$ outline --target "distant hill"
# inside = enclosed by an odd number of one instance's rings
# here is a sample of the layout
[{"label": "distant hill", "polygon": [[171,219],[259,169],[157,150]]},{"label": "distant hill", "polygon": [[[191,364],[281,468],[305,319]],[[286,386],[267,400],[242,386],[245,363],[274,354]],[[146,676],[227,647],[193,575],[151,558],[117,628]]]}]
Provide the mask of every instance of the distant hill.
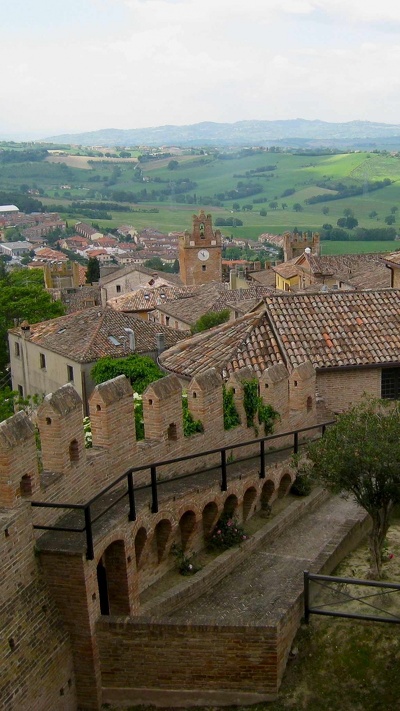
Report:
[{"label": "distant hill", "polygon": [[353,121],[345,123],[332,123],[316,120],[294,119],[296,120],[266,121],[249,120],[232,123],[205,122],[183,126],[168,125],[157,127],[124,130],[118,129],[106,129],[84,133],[57,135],[44,140],[49,142],[103,147],[108,146],[131,146],[146,145],[150,146],[171,145],[185,146],[222,145],[255,145],[306,148],[329,147],[340,148],[400,148],[400,125],[387,124],[364,121]]}]

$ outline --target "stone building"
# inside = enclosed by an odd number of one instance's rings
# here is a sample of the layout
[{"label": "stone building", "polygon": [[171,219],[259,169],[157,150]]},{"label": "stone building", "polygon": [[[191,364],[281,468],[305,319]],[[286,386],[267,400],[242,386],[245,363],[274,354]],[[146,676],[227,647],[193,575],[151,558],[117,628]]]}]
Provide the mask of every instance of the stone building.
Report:
[{"label": "stone building", "polygon": [[44,394],[50,393],[67,383],[72,383],[82,400],[85,412],[88,410],[88,399],[95,385],[91,377],[91,370],[99,358],[109,356],[114,358],[127,356],[133,353],[150,356],[155,360],[161,349],[172,345],[183,338],[183,334],[171,328],[146,322],[134,315],[115,311],[110,308],[93,307],[44,322],[30,325],[26,323],[9,331],[9,339],[12,385],[23,395]]},{"label": "stone building", "polygon": [[365,392],[377,397],[398,398],[400,394],[400,291],[391,288],[377,291],[343,291],[322,293],[270,294],[264,297],[264,307],[206,332],[198,334],[164,352],[159,358],[161,366],[184,381],[213,366],[224,378],[246,365],[258,373],[280,362],[290,371],[308,362],[316,370],[316,391],[318,396],[332,412],[342,411],[358,402]]}]

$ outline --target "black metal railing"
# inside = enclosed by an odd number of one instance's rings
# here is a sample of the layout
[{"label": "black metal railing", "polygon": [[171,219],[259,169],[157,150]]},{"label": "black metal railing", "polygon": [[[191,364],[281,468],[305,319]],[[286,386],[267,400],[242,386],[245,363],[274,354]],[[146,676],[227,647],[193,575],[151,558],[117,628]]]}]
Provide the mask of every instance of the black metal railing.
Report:
[{"label": "black metal railing", "polygon": [[[227,491],[228,485],[228,468],[231,464],[235,464],[259,457],[259,475],[261,479],[265,478],[266,464],[267,458],[282,452],[289,451],[297,454],[301,445],[299,435],[316,429],[322,437],[327,426],[334,423],[334,420],[325,423],[242,442],[224,447],[201,452],[131,468],[125,472],[84,504],[55,503],[32,501],[31,505],[36,508],[43,508],[61,509],[72,512],[81,512],[81,524],[73,526],[66,522],[55,525],[33,524],[35,530],[75,533],[85,533],[86,539],[86,556],[90,561],[94,558],[93,525],[123,499],[128,498],[128,519],[132,521],[136,520],[136,493],[150,488],[151,494],[151,513],[158,513],[158,498],[159,487],[180,480],[220,469],[220,485],[222,491]],[[211,455],[219,455],[219,462],[209,467],[161,480],[157,478],[158,471],[162,467],[186,461],[191,461]],[[226,454],[240,448],[259,445],[258,455],[254,454],[229,462]],[[293,436],[293,441],[291,445],[266,451],[265,444],[281,438],[285,438]],[[126,487],[106,505],[101,506],[101,510],[96,513],[96,509],[101,499],[125,482]],[[134,486],[133,474],[150,470],[150,483]]]},{"label": "black metal railing", "polygon": [[400,584],[360,579],[314,574],[304,570],[304,619],[307,624],[311,614],[381,622],[400,623],[400,595],[397,599],[396,611],[389,610],[393,603],[393,594],[400,594]]}]

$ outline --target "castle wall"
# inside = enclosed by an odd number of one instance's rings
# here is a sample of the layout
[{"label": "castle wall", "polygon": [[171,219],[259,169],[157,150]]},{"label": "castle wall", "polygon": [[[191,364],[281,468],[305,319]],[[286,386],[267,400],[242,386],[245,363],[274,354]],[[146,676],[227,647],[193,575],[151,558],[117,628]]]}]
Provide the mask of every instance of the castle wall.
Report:
[{"label": "castle wall", "polygon": [[[0,711],[19,711],[30,708],[40,711],[71,711],[76,708],[99,709],[101,701],[100,653],[96,629],[105,600],[98,576],[102,573],[108,581],[106,598],[112,615],[140,614],[144,592],[176,564],[170,548],[176,543],[187,550],[201,551],[213,526],[228,505],[241,522],[285,492],[293,476],[285,463],[267,462],[266,479],[259,478],[259,460],[242,466],[233,474],[237,458],[258,453],[258,445],[248,445],[239,451],[229,450],[235,443],[252,440],[261,434],[244,423],[229,431],[223,429],[222,382],[214,370],[206,372],[188,384],[188,403],[193,416],[203,422],[204,432],[185,438],[182,426],[182,392],[178,379],[171,375],[151,385],[143,395],[146,440],[135,442],[132,389],[123,376],[96,387],[90,402],[94,446],[90,451],[84,448],[81,399],[70,383],[45,398],[35,417],[41,438],[41,451],[37,459],[35,428],[23,412],[0,424],[0,519],[4,535],[0,545],[0,592],[4,605],[0,615],[5,672],[0,702]],[[159,484],[159,512],[152,514],[150,490],[137,495],[137,520],[128,521],[126,499],[94,526],[94,560],[86,560],[86,543],[83,534],[34,532],[31,524],[51,525],[67,513],[64,509],[30,508],[29,500],[77,503],[86,501],[131,467],[218,448],[227,447],[228,471],[228,491],[221,491],[221,476],[219,468],[189,479],[172,491]],[[275,367],[263,375],[262,399],[281,411],[280,432],[291,428],[293,417],[301,423],[302,411],[308,423],[316,411],[304,412],[304,400],[313,382],[313,373],[304,368],[295,387],[281,366]],[[217,466],[220,462],[219,453],[158,468],[157,475],[162,480],[200,468]],[[265,633],[254,641],[254,653],[264,660]],[[68,513],[68,525],[83,526],[82,512]],[[149,469],[135,478],[135,485],[149,481]],[[229,648],[229,634],[220,639],[221,651]],[[234,378],[239,390],[248,371]],[[194,639],[192,652],[201,642]],[[217,670],[213,684],[219,684]]]}]

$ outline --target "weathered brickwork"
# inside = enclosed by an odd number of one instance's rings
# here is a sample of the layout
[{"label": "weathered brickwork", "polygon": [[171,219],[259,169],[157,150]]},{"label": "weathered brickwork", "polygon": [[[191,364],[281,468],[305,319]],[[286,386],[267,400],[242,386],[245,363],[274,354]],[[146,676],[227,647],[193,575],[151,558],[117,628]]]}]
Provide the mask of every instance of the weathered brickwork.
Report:
[{"label": "weathered brickwork", "polygon": [[332,372],[322,371],[318,373],[317,380],[318,393],[323,399],[327,407],[336,412],[342,412],[361,401],[362,396],[366,393],[375,397],[381,397],[381,368],[351,369],[339,372]]},{"label": "weathered brickwork", "polygon": [[[182,392],[178,379],[173,374],[149,386],[143,396],[145,440],[136,442],[131,387],[123,376],[96,387],[90,402],[94,447],[85,450],[82,420],[82,402],[70,384],[47,396],[37,412],[36,420],[42,449],[37,459],[37,433],[26,414],[20,413],[0,424],[0,592],[3,605],[0,624],[5,668],[0,681],[0,711],[99,709],[102,702],[103,675],[97,629],[104,601],[104,578],[107,586],[106,600],[111,618],[141,615],[141,595],[175,564],[170,549],[175,542],[186,550],[201,551],[218,517],[227,510],[242,522],[287,492],[294,475],[284,460],[267,466],[266,479],[260,479],[258,465],[244,466],[235,476],[228,474],[228,491],[221,491],[219,470],[185,480],[185,487],[160,492],[159,513],[151,513],[149,492],[137,500],[137,520],[129,522],[125,502],[111,511],[94,529],[94,560],[87,560],[83,534],[34,532],[33,523],[52,525],[66,512],[61,509],[31,508],[30,501],[53,503],[84,503],[129,468],[255,439],[255,428],[247,428],[242,402],[244,380],[253,375],[250,371],[237,374],[227,386],[235,388],[235,398],[242,424],[226,432],[223,426],[222,382],[214,369],[194,378],[187,388],[189,410],[203,423],[204,433],[185,438],[182,425]],[[282,432],[316,423],[314,370],[302,365],[289,375],[281,364],[264,371],[258,390],[264,402],[272,404],[281,416],[275,431]],[[240,631],[230,652],[229,633],[212,630],[204,637],[193,634],[193,674],[201,673],[201,648],[210,644],[229,656],[226,684],[248,688],[252,672],[262,678],[267,667],[274,664],[268,641],[273,633],[265,629],[250,634]],[[160,467],[157,475],[163,479],[219,464],[219,455],[205,455],[196,460]],[[245,638],[250,642],[242,676],[234,671]],[[222,666],[210,671],[211,687],[221,686]],[[149,469],[134,477],[136,485],[149,481]],[[241,457],[255,453],[259,446],[249,445],[239,451]],[[175,683],[189,675],[184,663]],[[123,683],[123,670],[117,670],[117,660],[112,664]],[[74,525],[83,523],[82,514],[76,514]],[[168,628],[161,645],[169,644]],[[236,450],[227,451],[233,460],[238,456]]]}]

